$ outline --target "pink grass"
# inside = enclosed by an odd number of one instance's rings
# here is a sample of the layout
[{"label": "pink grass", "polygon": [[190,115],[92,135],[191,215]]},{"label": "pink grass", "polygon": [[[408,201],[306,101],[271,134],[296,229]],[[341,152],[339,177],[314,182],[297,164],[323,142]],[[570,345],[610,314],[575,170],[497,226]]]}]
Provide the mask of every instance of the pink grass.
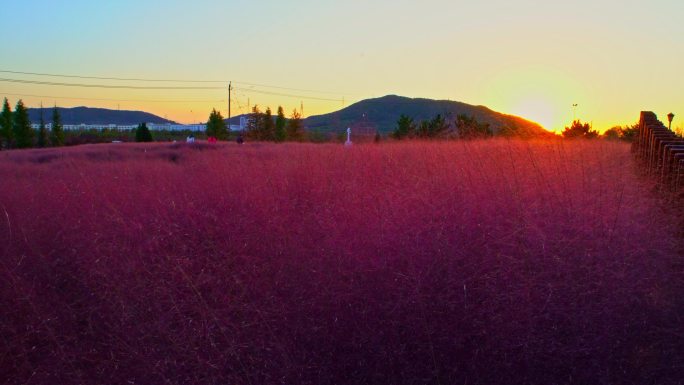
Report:
[{"label": "pink grass", "polygon": [[0,153],[0,382],[39,384],[113,383],[117,384],[435,384],[594,383],[677,384],[684,376],[684,352],[681,224],[637,174],[628,145],[606,142],[533,142],[495,140],[489,141],[342,146],[298,144],[140,145],[100,145]]}]

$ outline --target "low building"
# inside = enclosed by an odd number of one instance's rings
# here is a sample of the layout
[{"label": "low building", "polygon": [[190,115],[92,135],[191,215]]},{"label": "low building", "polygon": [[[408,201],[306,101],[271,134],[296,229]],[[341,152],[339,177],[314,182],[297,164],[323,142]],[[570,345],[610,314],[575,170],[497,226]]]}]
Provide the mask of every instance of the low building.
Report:
[{"label": "low building", "polygon": [[[138,124],[128,125],[104,124],[63,124],[63,130],[102,130],[106,129],[111,130],[133,130],[137,128]],[[148,123],[147,126],[151,131],[160,131],[164,130],[171,131],[183,131],[187,130],[192,131],[206,131],[206,124],[176,124],[166,123],[160,124]],[[247,122],[246,118],[242,117],[239,125],[230,124],[230,131],[242,131],[245,129]],[[34,123],[30,126],[36,130],[40,128],[40,124]],[[45,126],[48,130],[52,130],[52,123],[46,123]]]}]

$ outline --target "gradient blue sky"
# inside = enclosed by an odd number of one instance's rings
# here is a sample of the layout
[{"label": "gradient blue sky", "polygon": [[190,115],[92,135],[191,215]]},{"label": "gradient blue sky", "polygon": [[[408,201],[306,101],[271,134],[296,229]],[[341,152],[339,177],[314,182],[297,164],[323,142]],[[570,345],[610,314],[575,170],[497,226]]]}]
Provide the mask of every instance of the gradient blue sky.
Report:
[{"label": "gradient blue sky", "polygon": [[[573,1],[386,1],[382,0],[314,1],[124,1],[2,1],[0,31],[5,39],[0,55],[0,70],[113,77],[230,80],[318,91],[310,92],[235,84],[233,114],[247,111],[247,102],[275,108],[281,104],[288,112],[304,103],[305,116],[332,111],[359,99],[389,94],[456,100],[522,116],[539,122],[549,129],[559,130],[573,119],[572,103],[577,103],[576,116],[602,130],[611,126],[635,123],[641,110],[653,110],[662,118],[671,111],[684,120],[684,19],[684,2],[672,0],[636,1],[577,0]],[[182,122],[205,120],[213,107],[226,113],[226,90],[119,90],[21,84],[0,82],[0,94],[14,102],[21,97],[30,106],[56,103],[63,106],[83,105],[144,110]],[[0,78],[41,80],[78,83],[142,85],[138,82],[66,79],[0,73]],[[266,95],[263,91],[291,94],[297,97]]]}]

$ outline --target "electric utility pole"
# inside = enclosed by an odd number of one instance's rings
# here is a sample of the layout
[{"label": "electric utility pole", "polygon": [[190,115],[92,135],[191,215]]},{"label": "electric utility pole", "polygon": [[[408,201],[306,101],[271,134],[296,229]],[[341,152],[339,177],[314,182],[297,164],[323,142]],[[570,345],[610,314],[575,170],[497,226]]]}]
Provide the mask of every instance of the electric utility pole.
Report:
[{"label": "electric utility pole", "polygon": [[228,127],[230,127],[231,109],[231,92],[233,88],[232,87],[232,83],[233,82],[229,81],[228,92]]}]

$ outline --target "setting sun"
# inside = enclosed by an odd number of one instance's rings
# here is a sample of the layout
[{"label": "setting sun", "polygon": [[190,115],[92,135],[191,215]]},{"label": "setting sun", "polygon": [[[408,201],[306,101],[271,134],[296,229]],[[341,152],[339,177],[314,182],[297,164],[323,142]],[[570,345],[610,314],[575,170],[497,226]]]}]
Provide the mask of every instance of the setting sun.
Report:
[{"label": "setting sun", "polygon": [[587,93],[577,80],[570,74],[553,68],[536,66],[531,66],[507,69],[502,71],[486,83],[483,98],[489,100],[489,104],[495,109],[517,115],[541,124],[547,131],[558,132],[571,123],[574,114],[580,110],[573,111],[573,104],[586,99]]},{"label": "setting sun", "polygon": [[558,127],[562,124],[557,106],[548,100],[541,97],[535,97],[531,96],[522,98],[511,105],[510,113],[521,116],[540,124],[546,129],[550,131],[558,131]]}]

